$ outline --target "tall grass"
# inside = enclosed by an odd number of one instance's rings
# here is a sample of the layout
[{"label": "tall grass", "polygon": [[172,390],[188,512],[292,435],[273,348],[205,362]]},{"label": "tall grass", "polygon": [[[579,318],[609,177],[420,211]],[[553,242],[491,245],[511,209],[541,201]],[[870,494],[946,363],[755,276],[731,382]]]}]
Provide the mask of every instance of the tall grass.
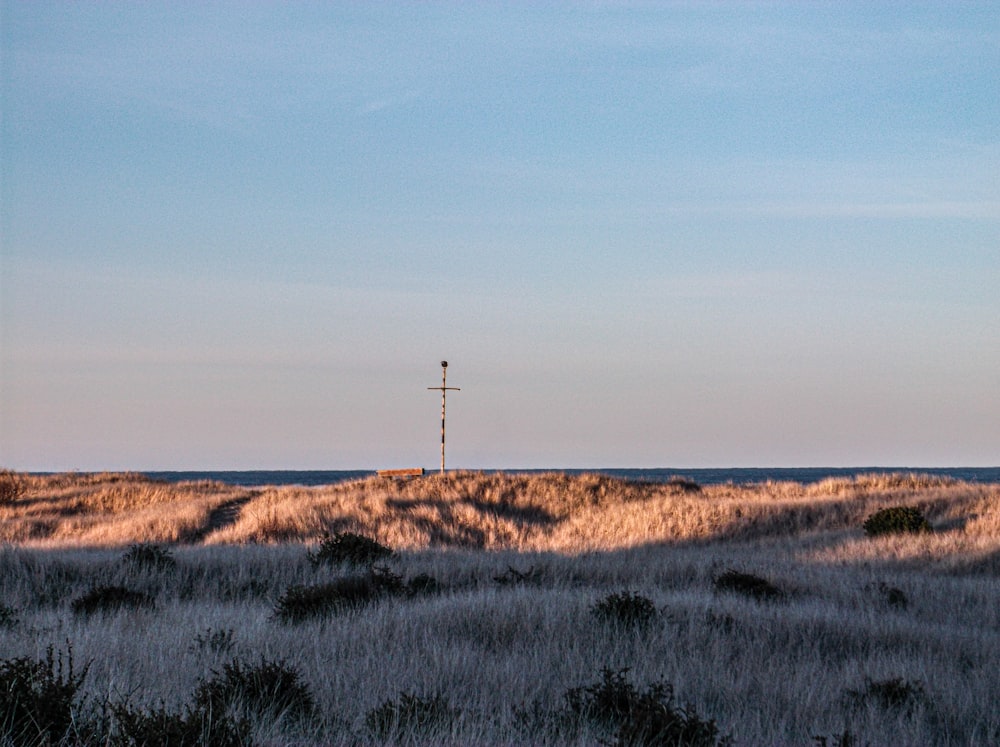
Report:
[{"label": "tall grass", "polygon": [[[705,487],[699,493],[672,486],[635,485],[599,477],[456,475],[401,484],[374,479],[316,489],[272,488],[251,491],[212,484],[167,486],[131,476],[31,479],[3,520],[28,521],[44,502],[73,501],[89,540],[55,532],[0,549],[0,600],[11,612],[11,624],[0,626],[0,657],[43,659],[49,646],[71,650],[87,674],[80,687],[82,708],[108,703],[181,712],[198,688],[235,662],[280,661],[298,673],[316,705],[308,721],[251,714],[250,734],[258,744],[597,744],[616,735],[570,709],[566,694],[600,681],[603,672],[624,670],[639,692],[664,681],[676,698],[742,745],[811,745],[815,736],[854,735],[858,744],[983,745],[1000,743],[1000,716],[994,707],[1000,688],[1000,487],[909,476],[875,476],[803,486],[791,483]],[[393,593],[288,624],[275,615],[277,601],[292,587],[317,587],[360,571],[309,561],[324,532],[365,533],[397,551],[383,566],[414,593]],[[206,505],[204,524],[190,528],[198,543],[172,546],[173,564],[134,563],[129,544],[173,540],[96,530],[122,515],[154,509],[174,517],[172,503]],[[868,514],[890,505],[917,505],[936,531],[928,534],[868,538],[861,527]],[[154,598],[156,604],[74,616],[73,603],[95,587],[123,587]],[[655,608],[643,625],[611,624],[593,611],[625,591]],[[778,598],[716,591],[716,581],[730,570],[767,579],[783,592]],[[431,721],[399,717],[406,705],[440,705]],[[243,500],[230,524],[208,526],[213,510]],[[882,693],[891,685],[909,695],[901,706]],[[393,730],[373,730],[387,712],[395,718]],[[123,497],[115,514],[101,491]],[[157,504],[141,505],[144,489]]]},{"label": "tall grass", "polygon": [[561,473],[514,475],[463,472],[402,482],[376,477],[318,488],[278,487],[248,489],[210,482],[168,484],[129,474],[25,476],[20,499],[0,508],[0,541],[38,548],[120,546],[137,543],[223,544],[317,542],[327,534],[347,531],[368,535],[396,549],[461,548],[500,550],[579,552],[616,549],[657,542],[709,542],[724,539],[754,540],[821,537],[837,531],[860,540],[865,517],[880,509],[904,503],[920,509],[953,550],[979,553],[995,547],[1000,531],[1000,486],[965,483],[947,478],[906,474],[877,474],[827,480],[813,485],[773,482],[743,485],[712,485],[693,492],[685,483],[633,483],[595,474],[572,477]]}]

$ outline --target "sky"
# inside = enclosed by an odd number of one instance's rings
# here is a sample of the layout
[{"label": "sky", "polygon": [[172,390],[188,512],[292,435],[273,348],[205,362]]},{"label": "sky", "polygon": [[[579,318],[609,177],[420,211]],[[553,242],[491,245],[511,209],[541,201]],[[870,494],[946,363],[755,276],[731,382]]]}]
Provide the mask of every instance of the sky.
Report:
[{"label": "sky", "polygon": [[449,361],[447,429],[449,468],[832,466],[997,466],[1000,459],[1000,6],[994,2],[186,3],[0,2],[0,466],[23,470],[356,469],[438,466],[441,360]]}]

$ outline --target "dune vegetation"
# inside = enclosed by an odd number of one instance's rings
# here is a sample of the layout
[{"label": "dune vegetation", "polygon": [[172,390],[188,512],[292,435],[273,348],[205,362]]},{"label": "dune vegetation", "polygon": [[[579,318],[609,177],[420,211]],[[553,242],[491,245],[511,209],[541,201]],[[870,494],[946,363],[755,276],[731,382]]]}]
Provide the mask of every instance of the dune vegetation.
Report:
[{"label": "dune vegetation", "polygon": [[911,474],[873,474],[821,482],[701,486],[682,478],[659,484],[620,481],[601,475],[451,473],[404,481],[375,478],[321,487],[240,488],[211,482],[168,484],[133,474],[5,474],[0,484],[0,744],[343,745],[354,744],[615,745],[990,745],[1000,741],[1000,486]]}]

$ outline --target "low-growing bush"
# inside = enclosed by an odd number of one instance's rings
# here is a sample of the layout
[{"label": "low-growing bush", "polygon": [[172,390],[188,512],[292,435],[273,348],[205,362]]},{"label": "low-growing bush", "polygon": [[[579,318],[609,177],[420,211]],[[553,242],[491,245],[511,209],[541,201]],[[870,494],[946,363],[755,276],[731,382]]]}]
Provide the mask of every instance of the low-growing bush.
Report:
[{"label": "low-growing bush", "polygon": [[23,493],[23,483],[20,477],[16,472],[3,468],[0,472],[0,505],[9,504],[13,503],[19,499]]},{"label": "low-growing bush", "polygon": [[2,604],[0,604],[0,628],[11,629],[15,628],[19,621],[17,610],[12,607]]},{"label": "low-growing bush", "polygon": [[755,575],[730,569],[716,577],[713,582],[714,587],[717,592],[732,592],[751,597],[759,601],[768,601],[782,599],[785,595],[783,591],[766,579]]},{"label": "low-growing bush", "polygon": [[889,606],[897,609],[904,610],[908,607],[909,599],[903,590],[889,585],[883,582],[879,582],[874,588],[885,603]]},{"label": "low-growing bush", "polygon": [[859,690],[848,689],[845,693],[847,700],[856,707],[860,707],[870,704],[874,704],[883,709],[890,710],[909,710],[925,697],[923,686],[918,682],[913,682],[897,677],[884,680],[878,680],[866,679],[865,686]]},{"label": "low-growing bush", "polygon": [[222,629],[214,629],[209,627],[202,633],[196,634],[192,648],[199,651],[208,650],[217,653],[225,653],[230,651],[234,645],[235,632],[232,628]]},{"label": "low-growing bush", "polygon": [[872,514],[865,520],[863,527],[867,536],[871,537],[894,534],[932,532],[932,527],[917,507],[895,506],[879,510]]},{"label": "low-growing bush", "polygon": [[591,608],[591,614],[601,622],[615,624],[625,627],[636,628],[645,628],[652,624],[660,614],[651,600],[635,592],[624,591],[617,593],[612,593],[595,603]]},{"label": "low-growing bush", "polygon": [[89,615],[101,612],[113,612],[125,609],[147,609],[151,610],[155,608],[155,600],[152,596],[120,586],[98,586],[92,588],[82,596],[72,601],[71,606],[73,613],[79,615]]},{"label": "low-growing bush", "polygon": [[237,659],[226,664],[221,673],[216,671],[211,679],[200,681],[194,695],[194,709],[216,716],[223,714],[235,714],[242,718],[248,717],[299,720],[312,716],[316,710],[314,697],[296,669],[281,661],[275,662],[261,658],[260,663],[248,664]]},{"label": "low-growing bush", "polygon": [[74,700],[90,665],[77,672],[74,668],[71,648],[67,653],[65,663],[61,651],[56,657],[50,645],[43,660],[35,660],[25,657],[0,661],[0,738],[7,739],[14,745],[58,744],[67,737],[73,722]]},{"label": "low-growing bush", "polygon": [[281,622],[292,623],[364,606],[389,596],[400,595],[406,591],[406,586],[399,576],[384,568],[373,568],[368,574],[345,576],[323,584],[290,586],[275,605],[275,615]]},{"label": "low-growing bush", "polygon": [[541,577],[541,571],[532,566],[525,571],[519,571],[511,566],[508,566],[507,570],[502,574],[493,576],[494,581],[503,586],[535,583],[539,581]]},{"label": "low-growing bush", "polygon": [[727,737],[720,738],[716,721],[702,719],[693,708],[676,706],[672,686],[661,682],[652,683],[642,692],[627,679],[628,668],[616,670],[603,668],[600,683],[570,689],[564,695],[569,711],[596,724],[614,730],[614,747],[715,747],[731,743]]},{"label": "low-growing bush", "polygon": [[677,492],[686,493],[698,493],[702,491],[701,485],[692,479],[682,476],[673,476],[667,481],[666,485]]},{"label": "low-growing bush", "polygon": [[358,566],[371,565],[379,561],[390,558],[394,553],[391,549],[366,536],[349,532],[343,532],[332,535],[326,534],[315,552],[311,550],[307,552],[310,563],[314,566],[348,564]]},{"label": "low-growing bush", "polygon": [[127,565],[139,569],[158,571],[170,570],[176,567],[176,561],[170,551],[156,544],[132,544],[121,560]]},{"label": "low-growing bush", "polygon": [[428,574],[421,573],[411,578],[406,584],[406,591],[411,596],[431,595],[441,593],[446,588],[436,578]]},{"label": "low-growing bush", "polygon": [[150,747],[162,745],[166,747],[246,747],[251,744],[249,723],[244,719],[236,719],[224,713],[213,713],[203,708],[186,708],[182,711],[168,711],[163,707],[150,710],[139,710],[123,706],[113,709],[116,727],[107,742],[110,747]]},{"label": "low-growing bush", "polygon": [[[842,733],[833,735],[829,738],[824,735],[813,736],[816,747],[861,747],[861,744],[850,730],[846,729]],[[867,742],[865,747],[868,747]]]},{"label": "low-growing bush", "polygon": [[444,696],[440,694],[427,697],[403,692],[396,701],[388,700],[366,714],[365,723],[370,732],[378,739],[397,739],[416,734],[425,734],[435,729],[448,726],[460,715],[460,711],[452,707]]}]

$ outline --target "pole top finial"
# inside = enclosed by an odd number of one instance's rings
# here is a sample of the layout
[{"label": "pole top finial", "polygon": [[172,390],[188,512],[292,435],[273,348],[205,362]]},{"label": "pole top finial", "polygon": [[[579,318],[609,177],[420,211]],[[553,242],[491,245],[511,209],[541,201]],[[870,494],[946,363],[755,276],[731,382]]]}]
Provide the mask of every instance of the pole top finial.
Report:
[{"label": "pole top finial", "polygon": [[446,361],[441,361],[441,365],[443,368],[447,368],[448,364],[448,362]]}]

